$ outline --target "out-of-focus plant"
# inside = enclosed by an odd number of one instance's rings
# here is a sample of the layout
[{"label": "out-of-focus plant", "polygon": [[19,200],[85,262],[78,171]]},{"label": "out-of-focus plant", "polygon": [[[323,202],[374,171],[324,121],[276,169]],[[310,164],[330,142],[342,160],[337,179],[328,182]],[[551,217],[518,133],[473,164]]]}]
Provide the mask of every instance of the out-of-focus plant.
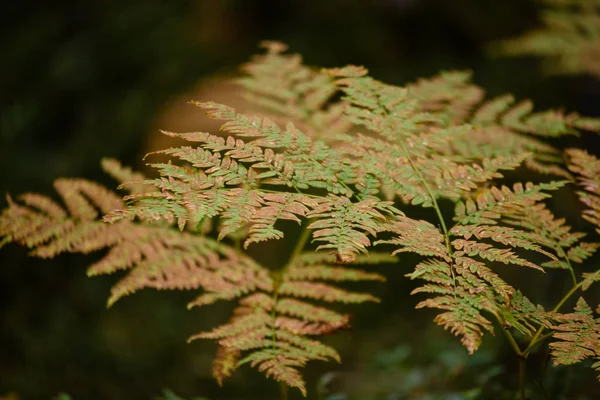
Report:
[{"label": "out-of-focus plant", "polygon": [[504,367],[497,363],[496,354],[487,349],[481,351],[470,357],[459,347],[448,341],[445,350],[427,355],[426,359],[416,356],[414,347],[404,344],[388,350],[383,350],[375,354],[370,362],[358,372],[330,372],[323,375],[319,381],[318,390],[320,400],[374,400],[397,399],[432,400],[472,400],[476,399],[510,397],[513,392],[496,384],[493,379],[506,372]]},{"label": "out-of-focus plant", "polygon": [[544,65],[546,72],[554,74],[588,74],[600,79],[600,0],[538,0],[546,6],[541,17],[543,23],[542,27],[518,37],[496,43],[490,47],[493,54],[506,56],[525,55],[534,55],[544,57]]}]

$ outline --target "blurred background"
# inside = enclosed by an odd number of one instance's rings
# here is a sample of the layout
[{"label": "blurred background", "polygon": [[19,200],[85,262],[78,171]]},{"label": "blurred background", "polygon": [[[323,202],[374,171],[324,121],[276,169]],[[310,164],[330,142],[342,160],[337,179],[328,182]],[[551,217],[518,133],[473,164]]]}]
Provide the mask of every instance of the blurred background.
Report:
[{"label": "blurred background", "polygon": [[[534,100],[537,109],[562,107],[591,116],[600,116],[600,80],[585,76],[550,77],[541,73],[538,58],[490,58],[487,49],[492,42],[518,35],[539,25],[540,5],[532,0],[386,0],[352,1],[214,0],[42,1],[23,0],[3,3],[0,18],[0,191],[16,194],[29,190],[52,194],[52,180],[58,176],[87,177],[115,187],[100,171],[99,159],[108,155],[136,168],[143,168],[142,155],[163,145],[158,130],[202,129],[194,125],[203,118],[197,108],[184,104],[189,100],[212,100],[234,105],[239,101],[226,79],[236,75],[237,67],[257,51],[258,42],[265,39],[284,41],[310,65],[333,67],[350,63],[365,65],[377,79],[398,85],[448,69],[472,69],[475,81],[492,96],[507,93]],[[147,291],[123,300],[107,311],[104,303],[115,277],[86,279],[85,268],[95,257],[67,255],[51,261],[26,258],[26,250],[12,246],[0,250],[0,396],[14,394],[20,399],[49,399],[65,391],[75,400],[122,399],[189,398],[277,400],[278,386],[245,367],[220,390],[209,374],[215,347],[209,343],[185,344],[187,336],[226,320],[230,309],[227,305],[191,311],[184,308],[192,293],[162,293]],[[354,307],[356,328],[331,340],[342,350],[344,365],[311,364],[306,371],[311,399],[511,399],[516,361],[501,339],[488,341],[477,355],[469,359],[457,341],[431,322],[433,313],[412,310],[417,300],[408,296],[412,285],[401,277],[406,271],[388,271],[390,283],[371,287],[384,300],[382,304]],[[564,370],[551,368],[543,352],[530,361],[532,379],[539,388],[534,398],[600,399],[600,387],[589,367]],[[544,301],[545,292],[562,288],[561,274],[546,288],[537,288],[538,301]],[[593,150],[598,141],[589,134],[580,139],[579,145]]]}]

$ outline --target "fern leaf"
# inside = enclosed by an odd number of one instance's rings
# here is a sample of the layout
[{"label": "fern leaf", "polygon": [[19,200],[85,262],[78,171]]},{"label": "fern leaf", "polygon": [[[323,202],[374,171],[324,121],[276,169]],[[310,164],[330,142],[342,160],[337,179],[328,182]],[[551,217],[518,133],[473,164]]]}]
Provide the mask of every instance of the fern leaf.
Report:
[{"label": "fern leaf", "polygon": [[567,154],[569,157],[569,169],[578,176],[578,180],[584,191],[577,192],[581,201],[589,208],[584,211],[583,217],[595,226],[598,233],[600,233],[600,160],[583,150],[575,149],[568,149]]},{"label": "fern leaf", "polygon": [[[270,377],[298,389],[305,395],[305,383],[298,369],[311,360],[339,360],[339,354],[332,348],[308,337],[333,333],[349,326],[350,316],[330,309],[324,306],[311,304],[306,300],[316,300],[322,302],[360,303],[368,301],[378,301],[373,295],[340,289],[328,282],[382,279],[380,275],[353,268],[329,265],[337,261],[335,255],[321,252],[311,253],[298,253],[282,271],[273,274],[273,285],[265,285],[249,290],[228,289],[204,293],[190,305],[211,303],[219,299],[230,299],[241,297],[230,321],[210,331],[194,335],[188,340],[203,339],[216,340],[220,346],[226,349],[246,354],[235,366],[249,363]],[[383,254],[356,258],[356,263],[393,262],[396,258]],[[224,378],[220,363],[214,373],[217,379]],[[246,279],[238,284],[245,285]]]},{"label": "fern leaf", "polygon": [[582,276],[583,279],[581,283],[581,287],[583,291],[584,291],[588,290],[591,285],[596,282],[600,282],[600,270],[590,273],[583,273]]},{"label": "fern leaf", "polygon": [[448,155],[459,155],[472,159],[483,159],[497,157],[517,156],[526,153],[532,154],[523,162],[525,166],[537,172],[570,178],[570,174],[561,167],[562,161],[559,151],[537,138],[577,134],[580,129],[597,131],[599,126],[597,119],[583,118],[576,114],[565,114],[560,111],[552,110],[534,113],[531,101],[522,101],[514,105],[515,99],[509,95],[502,96],[483,102],[483,90],[470,82],[470,74],[458,71],[446,72],[432,78],[420,80],[407,86],[420,105],[420,109],[435,114],[440,120],[455,126],[466,123],[471,124],[476,128],[468,130],[467,134],[454,140],[444,147],[434,146],[436,150]]},{"label": "fern leaf", "polygon": [[230,377],[237,368],[240,355],[240,351],[236,349],[223,346],[219,346],[216,357],[213,362],[212,374],[215,378],[221,387],[224,379]]},{"label": "fern leaf", "polygon": [[326,74],[303,65],[301,57],[296,54],[283,54],[288,47],[279,42],[265,41],[260,44],[267,50],[266,54],[256,56],[242,68],[247,75],[237,81],[247,90],[245,97],[253,104],[275,115],[290,118],[296,121],[314,137],[318,137],[328,134],[344,131],[350,126],[338,118],[343,110],[343,103],[331,103],[331,98],[337,90],[330,77]]},{"label": "fern leaf", "polygon": [[514,264],[529,267],[543,271],[543,269],[535,264],[520,257],[519,257],[508,249],[499,249],[495,248],[491,245],[484,243],[479,243],[475,241],[470,241],[461,239],[457,239],[452,242],[452,244],[457,251],[455,254],[458,258],[463,255],[476,256],[491,261],[501,262],[507,264]]},{"label": "fern leaf", "polygon": [[509,307],[501,307],[499,311],[503,322],[504,328],[513,328],[525,335],[532,336],[541,327],[551,328],[552,325],[550,319],[552,313],[546,312],[542,306],[534,304],[518,290],[512,293]]},{"label": "fern leaf", "polygon": [[546,8],[542,14],[542,26],[519,37],[498,42],[492,46],[492,50],[495,54],[505,56],[537,55],[544,58],[544,66],[547,72],[555,74],[587,74],[599,77],[598,56],[596,51],[598,43],[597,33],[600,26],[599,18],[600,10],[597,2],[591,1],[568,0],[562,1],[545,0]]},{"label": "fern leaf", "polygon": [[36,194],[25,194],[19,197],[25,206],[18,205],[9,198],[9,207],[4,210],[1,218],[3,222],[0,226],[0,235],[10,241],[33,248],[31,255],[48,258],[64,252],[74,252],[87,253],[111,246],[120,240],[121,235],[115,227],[108,226],[98,221],[99,211],[106,212],[122,206],[121,200],[113,193],[93,182],[77,179],[60,179],[55,182],[55,187],[65,202],[68,212],[49,198]]},{"label": "fern leaf", "polygon": [[246,249],[250,243],[263,241],[273,239],[277,239],[283,237],[283,233],[273,227],[278,220],[289,220],[301,223],[301,218],[306,217],[311,208],[315,207],[317,202],[309,197],[298,194],[286,193],[264,193],[262,196],[262,207],[253,213],[249,221],[251,225],[249,229],[248,237],[243,245]]},{"label": "fern leaf", "polygon": [[434,308],[444,310],[435,317],[434,321],[448,330],[453,334],[461,337],[461,343],[472,353],[477,350],[482,341],[482,337],[485,331],[493,332],[492,323],[482,315],[481,311],[485,310],[497,315],[497,307],[492,299],[493,293],[484,281],[476,277],[464,263],[458,264],[453,267],[445,261],[439,260],[420,263],[413,273],[406,275],[412,279],[421,279],[431,283],[415,289],[411,294],[422,293],[429,293],[435,296],[418,303],[416,308]]},{"label": "fern leaf", "polygon": [[309,225],[308,228],[314,230],[313,235],[314,240],[326,243],[318,246],[317,250],[324,249],[335,249],[341,262],[351,262],[358,253],[365,252],[371,242],[367,235],[375,236],[384,229],[387,218],[396,215],[401,215],[401,212],[392,206],[391,202],[383,202],[373,199],[368,199],[355,203],[344,197],[337,197],[329,196],[319,202],[317,206],[307,214],[308,218],[317,218],[318,220]]},{"label": "fern leaf", "polygon": [[595,369],[600,361],[600,319],[594,319],[592,310],[582,297],[579,299],[573,313],[565,314],[557,314],[552,318],[559,324],[552,327],[555,331],[553,338],[557,340],[550,344],[551,354],[555,365],[569,365],[578,363],[589,358],[596,359]]},{"label": "fern leaf", "polygon": [[108,174],[115,179],[125,188],[131,193],[142,193],[154,190],[152,186],[144,184],[146,177],[142,174],[122,165],[118,160],[109,158],[102,158],[101,163],[102,169]]},{"label": "fern leaf", "polygon": [[394,234],[393,238],[388,240],[380,240],[375,243],[378,244],[388,243],[401,247],[393,252],[394,255],[403,252],[413,252],[425,256],[438,257],[450,262],[450,256],[445,245],[444,235],[433,225],[426,221],[420,220],[415,220],[402,216],[397,218],[395,222],[387,226],[386,230]]}]

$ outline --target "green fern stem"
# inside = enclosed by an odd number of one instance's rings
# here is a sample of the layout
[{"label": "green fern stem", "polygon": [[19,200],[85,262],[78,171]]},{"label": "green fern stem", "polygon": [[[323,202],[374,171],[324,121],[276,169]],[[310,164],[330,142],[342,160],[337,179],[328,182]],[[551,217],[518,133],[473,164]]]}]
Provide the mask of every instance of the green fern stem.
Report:
[{"label": "green fern stem", "polygon": [[[449,233],[444,219],[440,208],[438,204],[435,196],[431,190],[427,182],[419,169],[417,168],[412,159],[409,152],[404,143],[401,142],[400,144],[403,151],[412,169],[416,173],[432,202],[432,205],[436,213],[440,223],[444,236],[446,248],[451,257],[454,257],[454,253],[450,243]],[[452,276],[453,286],[455,286],[455,277],[454,272],[451,268]]]},{"label": "green fern stem", "polygon": [[[505,328],[502,329],[509,343],[518,357],[520,358],[524,357],[523,351],[520,348],[520,347],[516,341],[516,340],[509,330]],[[499,318],[498,316],[495,317]]]},{"label": "green fern stem", "polygon": [[[308,221],[304,227],[292,252],[288,261],[284,266],[284,267],[272,273],[274,283],[273,288],[273,307],[271,313],[272,320],[274,321],[277,315],[276,311],[279,297],[279,289],[282,282],[282,277],[289,267],[302,252],[310,236],[311,231],[307,228],[311,221]],[[280,392],[280,400],[289,400],[289,392],[287,384],[284,382],[279,382]],[[274,325],[271,330],[271,348],[275,348],[276,329]]]},{"label": "green fern stem", "polygon": [[302,252],[307,242],[310,237],[311,231],[307,228],[311,221],[309,220],[306,225],[303,229],[301,234],[291,255],[286,266],[282,270],[282,274],[291,265]]},{"label": "green fern stem", "polygon": [[519,356],[519,400],[526,400],[526,357],[521,356],[520,358]]},{"label": "green fern stem", "polygon": [[575,275],[575,273],[570,261],[567,255],[564,251],[562,247],[557,242],[557,252],[560,257],[563,258],[568,267],[568,269],[571,275],[572,281],[573,279],[573,284],[576,285],[578,284],[577,279]]},{"label": "green fern stem", "polygon": [[281,382],[279,383],[280,391],[280,400],[288,400],[289,398],[289,392],[287,384],[283,382]]},{"label": "green fern stem", "polygon": [[[541,326],[534,335],[526,349],[523,352],[523,354],[526,358],[534,348],[540,343],[547,338],[552,336],[552,332],[546,335],[541,336],[546,327]],[[552,312],[557,312],[570,298],[570,297],[580,289],[583,283],[584,282],[579,282],[570,289],[568,293],[563,296],[563,297],[552,310]]]},{"label": "green fern stem", "polygon": [[[508,329],[504,328],[503,329],[511,346],[517,355],[519,364],[519,400],[526,400],[526,364],[528,356],[535,347],[546,339],[552,336],[554,332],[551,332],[542,336],[545,327],[541,326],[535,333],[527,347],[522,351],[520,347]],[[574,274],[570,261],[564,252],[561,247],[557,247],[560,256],[564,258],[568,266],[575,284],[571,289],[559,302],[551,312],[557,312],[572,295],[582,286],[582,282],[578,283]]]}]

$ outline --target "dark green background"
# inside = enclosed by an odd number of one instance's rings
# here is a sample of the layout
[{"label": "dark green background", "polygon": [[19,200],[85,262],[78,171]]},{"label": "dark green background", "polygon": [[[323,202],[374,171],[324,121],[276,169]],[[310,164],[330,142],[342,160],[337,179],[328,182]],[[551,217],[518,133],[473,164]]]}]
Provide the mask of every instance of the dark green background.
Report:
[{"label": "dark green background", "polygon": [[[0,13],[0,190],[15,194],[25,191],[52,192],[51,180],[59,176],[81,176],[113,184],[100,173],[100,157],[113,156],[139,168],[148,134],[165,104],[185,92],[204,77],[233,71],[256,51],[260,39],[283,40],[309,64],[332,67],[351,63],[366,65],[375,77],[397,85],[447,69],[473,69],[475,82],[486,88],[491,96],[511,92],[519,98],[532,98],[539,108],[560,107],[599,117],[600,82],[588,77],[550,77],[542,75],[536,59],[492,59],[485,54],[490,42],[521,33],[537,25],[539,8],[530,0],[483,1],[479,0],[266,1],[59,0],[5,2]],[[114,277],[86,279],[84,267],[95,258],[67,255],[53,261],[27,259],[24,250],[10,246],[0,251],[0,396],[14,391],[23,399],[47,399],[64,390],[78,400],[154,398],[166,386],[185,396],[203,395],[215,399],[276,399],[278,386],[245,368],[220,391],[209,375],[214,346],[209,343],[184,344],[189,335],[224,321],[230,308],[226,305],[186,312],[185,306],[193,293],[160,293],[149,291],[124,299],[106,312],[105,300]],[[436,357],[454,341],[431,323],[433,313],[412,310],[417,300],[407,296],[413,284],[401,278],[415,262],[408,258],[388,271],[390,283],[372,287],[384,300],[383,304],[356,306],[355,329],[333,339],[345,358],[342,366],[313,363],[307,368],[310,398],[316,398],[315,381],[329,371],[346,371],[340,381],[361,381],[363,385],[381,388],[381,399],[388,399],[385,385],[440,362]],[[554,400],[563,391],[600,398],[593,374],[584,369],[575,373],[586,386],[573,389],[579,383],[563,371],[547,373],[559,390],[548,395]],[[495,379],[500,387],[514,385],[515,362],[498,333],[498,345],[486,344],[481,354],[498,354],[497,362],[481,361],[505,370]],[[547,286],[535,284],[536,274],[518,278],[543,302],[554,291],[563,289],[563,275],[551,275]],[[531,379],[540,379],[545,353],[532,360]],[[576,202],[567,194],[560,205],[568,215],[576,212]],[[578,144],[593,149],[599,142],[589,133]],[[389,354],[408,348],[410,355],[390,360]],[[382,378],[380,368],[402,373]],[[471,388],[477,381],[468,374],[462,378]],[[464,357],[459,348],[448,357]]]}]

